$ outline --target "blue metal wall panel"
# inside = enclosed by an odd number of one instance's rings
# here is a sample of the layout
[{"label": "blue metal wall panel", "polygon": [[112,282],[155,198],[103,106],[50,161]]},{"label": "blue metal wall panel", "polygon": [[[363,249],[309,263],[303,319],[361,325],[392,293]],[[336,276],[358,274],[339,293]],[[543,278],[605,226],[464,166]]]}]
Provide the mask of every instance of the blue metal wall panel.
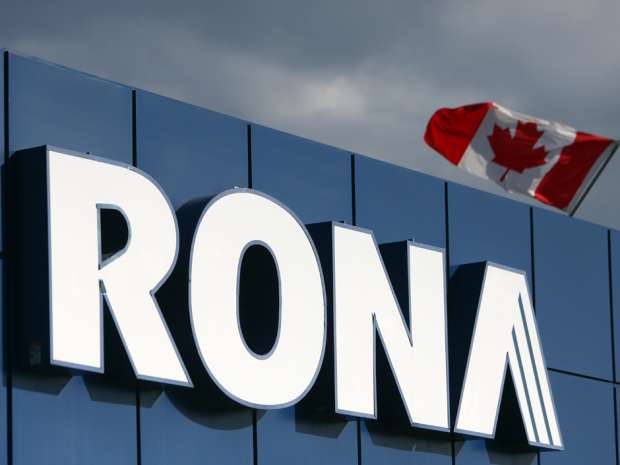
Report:
[{"label": "blue metal wall panel", "polygon": [[134,390],[121,390],[107,387],[82,376],[52,378],[21,376],[13,381],[13,463],[50,465],[65,464],[136,464],[135,395]]},{"label": "blue metal wall panel", "polygon": [[615,369],[614,373],[616,382],[618,382],[620,377],[620,232],[611,230],[609,234],[610,271],[612,295],[613,322],[614,334],[613,340],[614,346],[614,353]]},{"label": "blue metal wall panel", "polygon": [[581,465],[585,464],[612,465],[616,463],[615,454],[616,441],[614,427],[614,389],[612,384],[560,373],[550,372],[550,379],[566,450],[560,452],[554,451],[540,452],[540,465]]},{"label": "blue metal wall panel", "polygon": [[51,145],[131,163],[131,91],[126,87],[40,61],[10,54],[9,59],[10,141],[10,152],[42,145]]},{"label": "blue metal wall panel", "polygon": [[[136,92],[136,132],[137,166],[152,176],[162,187],[177,209],[189,201],[212,196],[230,188],[247,186],[248,168],[247,124],[239,120],[145,92]],[[252,460],[252,411],[248,409],[232,412],[214,412],[205,408],[206,399],[187,402],[179,402],[179,389],[171,389],[159,394],[153,402],[146,402],[149,393],[143,390],[140,405],[142,465],[193,464],[250,464]],[[182,299],[175,299],[175,307],[182,304]],[[187,307],[170,310],[188,312]]]},{"label": "blue metal wall panel", "polygon": [[536,311],[548,367],[605,379],[612,380],[613,374],[609,288],[607,232],[604,228],[559,214],[536,209],[533,214],[536,291]]},{"label": "blue metal wall panel", "polygon": [[[13,464],[75,464],[134,464],[137,456],[135,390],[108,386],[96,378],[88,382],[81,376],[69,378],[38,375],[28,375],[15,371],[13,375],[12,404]],[[131,91],[126,88],[56,66],[11,54],[9,59],[10,130],[9,134],[10,154],[19,149],[48,144],[98,155],[131,163]]]},{"label": "blue metal wall panel", "polygon": [[[8,459],[7,436],[8,421],[7,402],[7,385],[8,381],[6,359],[8,355],[5,334],[6,308],[4,296],[4,260],[0,260],[0,347],[2,351],[0,355],[0,370],[1,375],[0,384],[0,465],[5,465]],[[0,167],[4,165],[5,157],[5,126],[4,75],[5,50],[0,48],[0,160]],[[0,220],[4,225],[3,213],[4,205],[3,192],[4,186],[3,182],[4,176],[0,176]],[[4,227],[0,227],[0,250],[4,250],[3,238],[4,234]]]},{"label": "blue metal wall panel", "polygon": [[452,444],[449,435],[426,436],[415,431],[402,428],[394,429],[372,422],[362,421],[361,438],[361,449],[362,463],[371,465],[392,464],[448,465],[452,463]]},{"label": "blue metal wall panel", "polygon": [[212,196],[224,190],[248,185],[247,122],[194,106],[142,91],[136,91],[136,100],[137,166],[155,178],[169,197],[174,207],[178,208],[190,200]]},{"label": "blue metal wall panel", "polygon": [[[4,68],[5,58],[8,53],[4,49],[0,48],[0,167],[4,166],[5,157],[9,155],[5,151],[5,75],[5,66]],[[2,218],[3,209],[4,185],[4,176],[0,176],[0,218]],[[4,232],[4,228],[0,226],[0,250],[4,250],[3,238]]]},{"label": "blue metal wall panel", "polygon": [[351,198],[350,158],[347,152],[315,142],[261,126],[252,126],[252,187],[270,194],[288,206],[306,223],[314,223],[324,221],[343,221],[350,224],[352,220]]},{"label": "blue metal wall panel", "polygon": [[[354,155],[354,165],[356,225],[374,230],[378,243],[402,241],[409,239],[440,247],[445,247],[445,183],[438,179],[393,165],[361,156]],[[445,435],[432,438],[425,437],[408,425],[391,426],[385,422],[362,421],[360,438],[362,463],[374,464],[386,463],[395,464],[416,463],[425,464],[450,465],[452,461],[452,450],[450,437]]]},{"label": "blue metal wall panel", "polygon": [[[305,224],[335,220],[342,220],[350,223],[352,219],[351,161],[347,152],[259,126],[252,126],[252,187],[275,197],[291,208]],[[259,413],[257,423],[257,448],[258,464],[265,465],[300,463],[337,465],[344,464],[357,464],[357,434],[355,421],[311,419],[299,414],[299,418],[293,421],[298,409],[294,408]]]},{"label": "blue metal wall panel", "polygon": [[531,259],[529,209],[526,205],[460,185],[448,183],[448,196],[449,214],[448,218],[450,243],[449,258],[451,267],[481,261],[491,261],[525,271],[531,280]]},{"label": "blue metal wall panel", "polygon": [[355,177],[356,221],[358,226],[372,229],[379,243],[393,242],[410,239],[423,243],[441,247],[445,245],[444,182],[438,179],[384,162],[362,156],[354,155]]},{"label": "blue metal wall panel", "polygon": [[253,456],[252,435],[252,412],[246,409],[232,412],[215,412],[204,409],[204,403],[209,401],[205,396],[199,397],[191,404],[183,403],[166,392],[159,394],[153,403],[146,406],[144,400],[148,395],[143,389],[141,393],[141,464],[146,465],[162,464],[190,465],[197,464],[205,465],[212,464],[251,465]]},{"label": "blue metal wall panel", "polygon": [[[533,210],[533,239],[535,275],[531,274],[530,207],[457,185],[448,185],[449,244],[445,244],[443,181],[360,156],[355,156],[355,200],[357,224],[373,229],[380,243],[408,239],[448,247],[450,267],[486,259],[524,270],[535,279],[535,303],[547,361],[552,368],[610,380],[614,375],[609,283],[609,262],[612,270],[612,296],[620,302],[620,233],[611,231],[611,257],[608,263],[608,232],[600,227],[541,210]],[[140,417],[136,419],[135,390],[113,385],[99,375],[50,376],[12,372],[12,425],[7,424],[6,382],[0,384],[0,465],[7,462],[7,436],[13,439],[13,464],[135,464],[141,439],[141,464],[252,463],[252,411],[243,409],[213,411],[201,408],[201,391],[190,390],[192,400],[147,386],[141,393]],[[254,188],[267,192],[291,207],[306,223],[334,220],[353,222],[351,157],[344,151],[259,126],[253,127],[252,162],[248,167],[246,122],[143,92],[136,93],[137,163],[161,184],[177,209],[191,199],[213,195],[227,188],[247,185],[250,171]],[[9,55],[9,152],[38,145],[48,144],[132,163],[131,91],[125,87],[14,54]],[[377,422],[361,421],[358,440],[357,422],[338,417],[317,419],[297,408],[256,413],[257,464],[301,463],[358,464],[358,445],[362,463],[451,463],[449,438],[420,436],[416,430],[392,430]],[[551,371],[551,382],[567,451],[540,453],[540,465],[597,463],[616,464],[614,384]],[[468,440],[455,442],[455,464],[536,464],[537,453],[516,453],[498,441]],[[615,335],[620,334],[620,315],[615,312]],[[620,344],[616,344],[616,372],[620,366]],[[0,88],[5,73],[0,63]],[[0,347],[4,342],[4,332],[0,330]],[[0,130],[0,147],[5,134]]]},{"label": "blue metal wall panel", "polygon": [[[531,276],[531,260],[529,208],[525,205],[459,185],[448,183],[448,194],[449,260],[451,269],[459,265],[483,261],[492,261],[508,266],[526,271]],[[485,440],[470,439],[455,442],[455,464],[462,465],[503,464],[522,463],[527,465],[536,463],[537,457],[535,453],[511,453],[508,448],[496,443],[492,444]]]},{"label": "blue metal wall panel", "polygon": [[357,464],[357,433],[355,421],[349,421],[335,418],[329,421],[308,417],[301,413],[298,408],[293,407],[265,412],[261,411],[257,415],[257,464],[262,465],[287,465],[293,463],[297,465],[324,465]]}]

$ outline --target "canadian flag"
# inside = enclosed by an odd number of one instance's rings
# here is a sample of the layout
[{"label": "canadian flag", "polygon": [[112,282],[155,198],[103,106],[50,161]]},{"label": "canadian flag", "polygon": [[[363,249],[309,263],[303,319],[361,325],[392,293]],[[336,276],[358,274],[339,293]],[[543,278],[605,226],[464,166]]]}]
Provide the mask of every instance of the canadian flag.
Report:
[{"label": "canadian flag", "polygon": [[486,102],[454,108],[443,108],[436,111],[429,121],[424,137],[427,144],[452,163],[475,175],[490,179],[509,191],[528,195],[572,214],[593,182],[604,167],[618,146],[617,141],[607,138],[581,132],[560,123],[547,121],[512,111],[493,102]]}]

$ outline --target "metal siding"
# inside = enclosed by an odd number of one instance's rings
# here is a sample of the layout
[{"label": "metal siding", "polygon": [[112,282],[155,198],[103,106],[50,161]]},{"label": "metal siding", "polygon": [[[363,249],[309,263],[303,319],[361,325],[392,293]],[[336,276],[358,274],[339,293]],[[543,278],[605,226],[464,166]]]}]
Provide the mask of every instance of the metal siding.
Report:
[{"label": "metal siding", "polygon": [[15,464],[106,464],[136,464],[135,394],[134,390],[123,390],[103,385],[89,376],[59,377],[25,376],[13,377],[13,455]]},{"label": "metal siding", "polygon": [[596,225],[551,212],[535,209],[533,217],[537,316],[548,367],[609,380],[613,378],[610,307],[609,302],[608,249],[606,229]]},{"label": "metal siding", "polygon": [[[96,376],[55,377],[39,375],[26,375],[14,370],[12,394],[12,421],[13,461],[14,465],[27,464],[133,464],[136,460],[136,421],[135,390],[113,387]],[[11,54],[9,60],[10,131],[9,135],[10,151],[48,144],[131,163],[131,91],[124,87],[39,61]]]},{"label": "metal siding", "polygon": [[[275,197],[293,210],[305,224],[335,220],[342,220],[350,223],[352,219],[351,198],[350,156],[347,152],[260,126],[252,126],[252,186]],[[290,464],[357,464],[357,434],[355,421],[344,421],[340,418],[325,420],[308,417],[300,413],[297,407],[287,409],[257,413],[257,456],[259,465]]]},{"label": "metal siding", "polygon": [[[393,242],[409,239],[436,246],[445,247],[445,202],[444,195],[445,183],[438,179],[400,167],[365,157],[354,155],[354,166],[356,225],[374,230],[378,243]],[[434,438],[407,425],[395,426],[383,421],[361,421],[361,447],[362,463],[375,464],[385,463],[396,464],[417,463],[421,464],[452,465],[452,447],[449,435],[438,435]]]},{"label": "metal siding", "polygon": [[393,242],[411,239],[422,243],[445,248],[444,189],[445,184],[442,180],[384,162],[362,156],[354,155],[355,171],[356,225],[372,229],[379,243]]},{"label": "metal siding", "polygon": [[[6,359],[8,356],[5,333],[6,309],[4,294],[4,262],[3,258],[0,263],[0,347],[2,351],[0,358],[0,371],[1,375],[0,386],[0,465],[7,465],[8,425],[7,396],[8,392],[7,385],[8,379],[7,374]],[[4,166],[5,156],[5,101],[4,72],[5,50],[0,48],[0,154],[0,166]],[[0,178],[0,221],[5,224],[3,216],[4,203],[3,182],[5,177],[4,174]],[[4,232],[3,231],[4,227],[0,227],[0,250],[4,250],[3,239]]]},{"label": "metal siding", "polygon": [[551,372],[550,377],[566,450],[559,452],[555,451],[541,452],[540,457],[540,465],[581,465],[585,464],[612,465],[616,463],[615,455],[614,406],[614,389],[612,384],[559,373]]},{"label": "metal siding", "polygon": [[609,231],[610,275],[610,279],[613,314],[613,324],[614,334],[613,334],[615,370],[614,373],[616,382],[618,382],[620,377],[620,232],[613,230]]},{"label": "metal siding", "polygon": [[288,465],[293,463],[297,465],[357,465],[357,430],[355,421],[348,421],[342,417],[325,419],[314,418],[301,412],[297,406],[289,408],[269,411],[257,412],[257,464],[262,465]]},{"label": "metal siding", "polygon": [[131,90],[123,86],[44,62],[9,54],[10,152],[42,145],[50,145],[131,163]]},{"label": "metal siding", "polygon": [[140,419],[141,429],[141,464],[146,465],[162,464],[193,465],[221,464],[250,465],[253,457],[252,434],[252,412],[247,409],[231,412],[210,410],[204,407],[208,402],[206,396],[194,395],[191,403],[179,395],[170,395],[167,391],[159,394],[154,402],[146,404],[143,400],[148,396],[143,389],[141,395]]},{"label": "metal siding", "polygon": [[[5,157],[9,155],[5,151],[6,147],[5,146],[6,137],[5,132],[5,68],[4,66],[7,53],[4,49],[0,48],[0,154],[0,167],[4,166]],[[4,206],[4,174],[0,178],[0,218],[3,218],[2,214]],[[3,235],[4,237],[4,228],[0,226],[0,251],[4,250]]]},{"label": "metal siding", "polygon": [[350,224],[352,220],[351,199],[350,155],[345,151],[261,126],[252,126],[252,187],[270,194],[289,207],[307,224],[325,221],[343,221]]},{"label": "metal siding", "polygon": [[372,465],[388,464],[443,465],[452,465],[452,443],[448,434],[444,433],[432,434],[422,433],[407,426],[392,428],[380,422],[362,421],[361,430],[361,447],[362,463]]},{"label": "metal siding", "polygon": [[137,166],[155,178],[169,197],[174,207],[178,208],[188,201],[212,196],[232,187],[246,187],[248,171],[247,138],[247,125],[244,121],[147,92],[136,91]]},{"label": "metal siding", "polygon": [[[136,418],[136,392],[100,375],[50,376],[21,373],[12,369],[12,424],[8,424],[7,379],[0,384],[0,465],[7,463],[8,438],[12,438],[13,464],[136,464],[140,439],[142,464],[253,463],[252,412],[247,409],[205,409],[201,391],[190,390],[179,397],[177,387],[163,392],[145,388],[141,393],[140,418]],[[449,244],[445,244],[443,181],[363,157],[355,156],[355,204],[358,225],[374,229],[379,243],[407,239],[448,247],[450,267],[487,259],[526,271],[531,281],[530,207],[454,184],[448,184]],[[546,359],[552,368],[610,380],[613,376],[610,294],[620,302],[620,232],[611,231],[611,258],[608,254],[607,231],[601,227],[539,209],[533,209],[535,303]],[[9,134],[0,131],[0,144],[8,136],[9,154],[19,149],[47,144],[132,163],[131,91],[125,87],[36,60],[9,53]],[[177,209],[190,199],[209,196],[231,187],[249,185],[246,122],[144,92],[137,92],[137,159],[139,167],[154,177],[162,186]],[[338,417],[318,419],[295,407],[256,414],[257,464],[358,464],[358,445],[362,463],[450,463],[450,438],[439,436],[419,436],[415,430],[391,430],[377,422],[361,421],[358,444],[357,421]],[[306,224],[328,220],[353,222],[351,160],[347,152],[256,125],[252,134],[252,185],[288,205]],[[604,465],[617,463],[614,405],[618,406],[617,390],[612,383],[551,371],[550,377],[566,451],[540,453],[540,465],[597,463]],[[497,441],[472,439],[454,442],[455,464],[536,464],[537,453],[516,453]],[[8,352],[5,342],[4,320],[0,320],[0,346],[4,347],[3,368]],[[615,335],[620,334],[620,315],[615,311]],[[616,344],[616,372],[620,366],[620,344]],[[0,86],[5,76],[0,68]]]},{"label": "metal siding", "polygon": [[[152,176],[163,188],[177,209],[189,201],[214,195],[224,190],[247,185],[247,125],[243,121],[149,93],[139,91],[136,95],[136,132],[137,166]],[[208,399],[193,395],[195,390],[171,388],[155,394],[156,399],[148,399],[151,393],[142,390],[140,412],[142,465],[148,465],[176,463],[180,465],[199,464],[250,464],[252,460],[252,411],[248,409],[231,412],[211,410],[206,406]],[[159,300],[163,310],[188,312],[185,301],[179,298],[170,302],[176,308],[167,308],[166,301]]]},{"label": "metal siding", "polygon": [[531,283],[531,262],[529,209],[526,205],[460,185],[448,183],[448,202],[449,214],[448,218],[450,243],[449,248],[450,267],[481,261],[491,261],[525,271]]},{"label": "metal siding", "polygon": [[[452,271],[458,265],[483,261],[492,261],[508,266],[526,271],[529,278],[531,274],[531,253],[530,242],[529,209],[526,205],[459,185],[448,183],[449,262]],[[518,463],[526,465],[535,464],[538,456],[534,453],[511,453],[508,448],[496,443],[491,444],[483,439],[471,439],[455,441],[455,465],[507,464]]]}]

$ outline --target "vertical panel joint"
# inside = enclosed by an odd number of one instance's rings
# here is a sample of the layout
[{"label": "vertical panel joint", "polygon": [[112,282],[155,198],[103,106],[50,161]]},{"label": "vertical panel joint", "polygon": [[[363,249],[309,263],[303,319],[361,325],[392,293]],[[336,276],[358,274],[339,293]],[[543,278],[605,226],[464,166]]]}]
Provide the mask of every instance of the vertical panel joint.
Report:
[{"label": "vertical panel joint", "polygon": [[252,188],[252,175],[253,177],[252,168],[252,128],[251,124],[247,124],[247,154],[248,158],[247,162],[248,170],[248,175],[247,184],[249,188]]},{"label": "vertical panel joint", "polygon": [[612,352],[612,365],[613,381],[617,383],[616,362],[616,347],[614,321],[614,307],[613,284],[613,276],[612,253],[611,232],[608,228],[607,232],[607,236],[608,280],[609,303],[610,311],[610,324],[611,330]]},{"label": "vertical panel joint", "polygon": [[352,221],[353,225],[357,225],[356,192],[356,179],[355,174],[356,170],[355,163],[355,155],[351,154],[350,158],[351,164],[351,187],[352,209]]}]

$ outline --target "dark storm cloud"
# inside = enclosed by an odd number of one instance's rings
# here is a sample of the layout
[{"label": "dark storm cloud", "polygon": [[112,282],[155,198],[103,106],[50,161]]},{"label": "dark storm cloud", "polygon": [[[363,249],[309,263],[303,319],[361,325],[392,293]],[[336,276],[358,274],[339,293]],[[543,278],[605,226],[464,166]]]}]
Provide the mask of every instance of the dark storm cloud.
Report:
[{"label": "dark storm cloud", "polygon": [[[620,138],[620,55],[617,44],[620,3],[615,0],[580,2],[570,0],[506,2],[487,0],[464,2],[358,1],[232,1],[218,2],[190,1],[162,2],[12,1],[2,0],[0,15],[0,45],[146,89],[453,180],[503,194],[499,188],[454,169],[425,147],[421,138],[427,119],[436,108],[483,100],[495,100],[519,111],[564,122],[583,130]],[[581,217],[620,228],[620,217],[615,204],[620,157],[612,162],[582,207]]]}]

